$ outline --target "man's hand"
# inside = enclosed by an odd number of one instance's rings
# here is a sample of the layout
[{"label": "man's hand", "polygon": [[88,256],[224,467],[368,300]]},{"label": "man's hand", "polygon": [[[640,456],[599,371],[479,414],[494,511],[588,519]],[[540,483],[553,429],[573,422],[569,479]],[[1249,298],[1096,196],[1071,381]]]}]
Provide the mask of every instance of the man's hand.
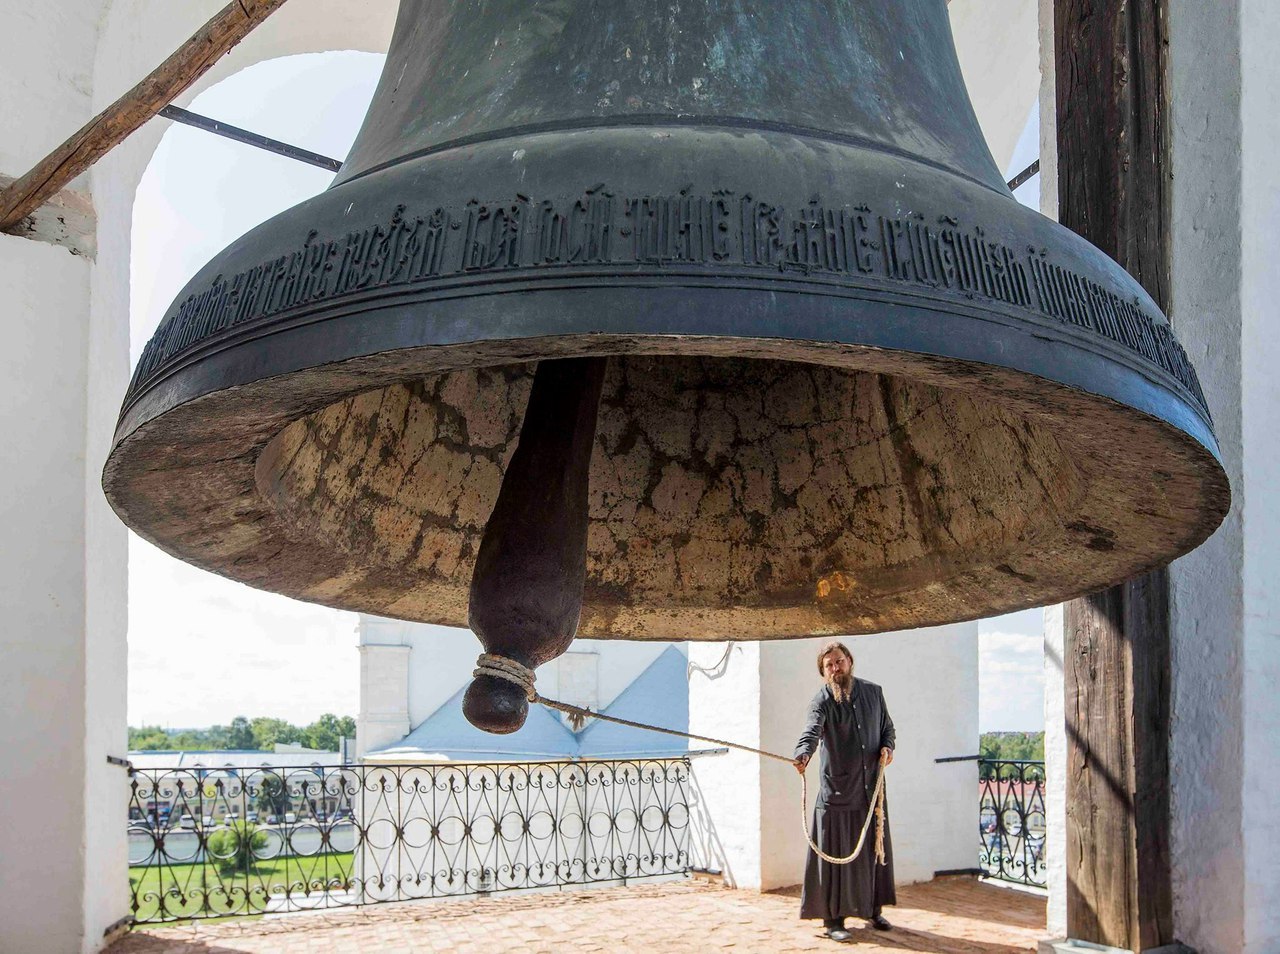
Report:
[{"label": "man's hand", "polygon": [[893,750],[888,747],[882,747],[880,751],[880,764],[883,766],[887,766],[891,764],[893,760]]},{"label": "man's hand", "polygon": [[804,774],[810,757],[808,756],[802,756],[793,760],[793,764],[799,774]]}]

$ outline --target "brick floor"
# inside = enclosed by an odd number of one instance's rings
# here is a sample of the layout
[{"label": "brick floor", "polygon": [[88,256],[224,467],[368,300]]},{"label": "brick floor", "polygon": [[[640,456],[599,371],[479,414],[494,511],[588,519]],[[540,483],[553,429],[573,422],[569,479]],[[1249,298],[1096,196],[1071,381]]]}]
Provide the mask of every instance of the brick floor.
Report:
[{"label": "brick floor", "polygon": [[[401,954],[424,952],[533,952],[551,954],[630,951],[658,954],[728,950],[744,952],[830,951],[837,945],[822,936],[819,922],[797,920],[798,889],[766,894],[734,890],[700,880],[627,887],[440,902],[390,904],[339,912],[295,914],[138,930],[109,947],[109,954]],[[1045,904],[1043,898],[978,883],[969,878],[949,878],[899,889],[899,905],[885,910],[896,929],[886,934],[858,927],[850,946],[865,954],[913,951],[941,954],[1018,954],[1035,949],[1037,940],[1044,936]]]}]

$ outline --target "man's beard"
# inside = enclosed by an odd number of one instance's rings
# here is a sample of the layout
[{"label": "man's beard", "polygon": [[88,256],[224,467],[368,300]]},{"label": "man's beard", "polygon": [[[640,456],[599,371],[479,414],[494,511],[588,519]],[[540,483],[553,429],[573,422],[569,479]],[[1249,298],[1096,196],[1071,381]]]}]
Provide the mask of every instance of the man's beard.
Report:
[{"label": "man's beard", "polygon": [[852,682],[853,678],[852,673],[842,674],[837,673],[830,676],[826,681],[832,692],[834,697],[837,702],[844,702],[850,698]]}]

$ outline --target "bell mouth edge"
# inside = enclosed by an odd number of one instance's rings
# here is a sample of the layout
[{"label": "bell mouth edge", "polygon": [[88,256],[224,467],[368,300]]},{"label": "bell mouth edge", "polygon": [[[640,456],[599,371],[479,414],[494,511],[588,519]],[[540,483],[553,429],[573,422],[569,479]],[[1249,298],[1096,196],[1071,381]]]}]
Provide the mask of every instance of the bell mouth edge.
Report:
[{"label": "bell mouth edge", "polygon": [[[137,445],[131,454],[127,445],[140,441],[142,445],[164,446],[169,441],[162,432],[176,427],[176,433],[189,433],[188,425],[202,417],[202,410],[213,410],[211,403],[228,409],[254,402],[254,392],[261,397],[278,400],[285,381],[272,379],[234,389],[222,395],[215,394],[176,407],[159,418],[141,426],[135,433],[113,452],[104,475],[104,486],[113,507],[122,518],[150,540],[175,555],[208,569],[253,585],[264,586],[262,579],[247,578],[224,562],[220,564],[194,557],[191,551],[183,548],[185,544],[164,533],[154,534],[144,524],[148,521],[143,511],[149,509],[148,494],[139,486],[129,489],[128,484],[135,482],[139,476],[137,468],[149,455]],[[1183,507],[1199,508],[1199,516],[1184,524],[1177,546],[1150,559],[1141,560],[1126,567],[1125,578],[1171,559],[1192,548],[1208,536],[1224,516],[1229,505],[1229,487],[1220,465],[1204,460],[1207,450],[1192,436],[1168,423],[1146,414],[1140,414],[1160,430],[1170,431],[1179,436],[1184,446],[1199,446],[1202,459],[1199,465],[1203,506],[1188,502]],[[909,360],[935,366],[938,382],[952,377],[958,366],[965,363],[946,359],[897,354],[872,347],[837,346],[807,343],[807,347],[818,350],[858,352],[863,360],[855,362],[861,367],[867,362],[883,366],[884,361]],[[989,615],[987,606],[971,612],[938,616],[913,615],[909,620],[896,619],[883,625],[840,625],[835,622],[827,622],[803,634],[810,635],[816,632],[873,632],[952,622]],[[417,374],[428,365],[421,359],[434,357],[436,366],[440,366],[440,349],[417,349],[417,361],[410,352],[399,355],[401,366],[396,372],[384,368],[376,372],[366,368],[359,376],[363,383],[354,385],[352,391],[367,391],[382,381],[405,379],[407,367],[414,367]],[[487,353],[471,362],[471,366],[491,367],[516,361],[529,361],[539,347],[545,357],[549,341],[519,341],[520,349],[514,352],[508,342],[504,353],[502,343],[488,343],[489,347],[479,349]],[[1060,398],[1075,403],[1096,404],[1100,399],[1051,380],[1045,392],[1039,394],[1039,386],[1028,380],[1027,394],[1022,397],[1025,407],[1032,409],[1039,400],[1048,400],[1050,394],[1058,394]],[[306,592],[305,588],[286,591],[290,595],[319,604],[366,611],[428,622],[422,614],[402,613],[389,606],[354,606],[320,592]],[[260,460],[261,449],[281,430],[281,426],[269,425],[266,430],[257,429],[262,436],[233,455],[232,468],[246,468],[244,478],[252,483],[254,467]],[[715,341],[711,352],[734,344],[734,353],[740,354],[746,344],[764,354],[776,356],[768,340],[754,339],[748,342]],[[650,348],[659,352],[677,342],[673,336],[658,336],[648,342]],[[304,403],[313,409],[330,404],[334,394],[307,398]],[[209,446],[208,459],[226,462],[229,448]],[[584,616],[585,628],[580,635],[606,637],[608,633],[598,630]],[[628,618],[626,608],[602,608],[606,618]],[[1056,601],[1062,594],[1057,594],[1051,599],[1010,604],[1016,609]],[[608,353],[641,351],[633,338],[625,348],[616,348]],[[969,369],[978,375],[972,381],[992,383],[984,369]],[[698,347],[699,340],[686,337],[678,341],[685,349]],[[761,631],[754,638],[778,638],[787,634],[774,631]],[[637,636],[626,636],[622,638],[665,638],[650,631]],[[590,347],[589,336],[578,336],[577,347]],[[389,360],[387,354],[363,361],[364,365]],[[295,410],[275,419],[284,423],[286,418],[297,419]],[[1025,568],[1014,561],[1007,573],[1016,573]],[[1071,592],[1090,592],[1100,586],[1087,585]],[[186,423],[165,425],[164,420],[172,416],[174,420],[183,419]],[[457,625],[464,617],[453,619],[430,620]],[[1007,377],[1019,373],[1010,369],[994,369]],[[661,612],[653,614],[648,626],[663,616]],[[1080,532],[1088,534],[1091,528],[1084,524]],[[260,497],[256,506],[260,508],[265,504]],[[1108,405],[1114,403],[1105,397],[1102,402]],[[747,635],[743,630],[737,630],[742,637]],[[723,638],[710,635],[701,638]],[[604,345],[602,339],[593,344]]]}]

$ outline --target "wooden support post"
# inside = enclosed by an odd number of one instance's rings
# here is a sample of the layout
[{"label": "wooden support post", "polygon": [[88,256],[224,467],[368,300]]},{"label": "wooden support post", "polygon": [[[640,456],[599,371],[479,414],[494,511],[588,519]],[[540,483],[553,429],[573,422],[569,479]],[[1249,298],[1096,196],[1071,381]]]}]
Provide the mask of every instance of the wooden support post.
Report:
[{"label": "wooden support post", "polygon": [[[1067,924],[1070,937],[1137,951],[1152,949],[1172,941],[1172,897],[1170,876],[1168,759],[1170,666],[1168,573],[1164,569],[1066,605],[1067,839]],[[1170,216],[1167,51],[1167,0],[1055,0],[1056,119],[1060,221],[1111,255],[1141,282],[1162,308],[1169,308]]]},{"label": "wooden support post", "polygon": [[284,0],[233,0],[143,80],[86,124],[31,169],[0,192],[0,231],[9,232],[18,228],[23,220],[190,86],[253,29],[286,1]]}]

